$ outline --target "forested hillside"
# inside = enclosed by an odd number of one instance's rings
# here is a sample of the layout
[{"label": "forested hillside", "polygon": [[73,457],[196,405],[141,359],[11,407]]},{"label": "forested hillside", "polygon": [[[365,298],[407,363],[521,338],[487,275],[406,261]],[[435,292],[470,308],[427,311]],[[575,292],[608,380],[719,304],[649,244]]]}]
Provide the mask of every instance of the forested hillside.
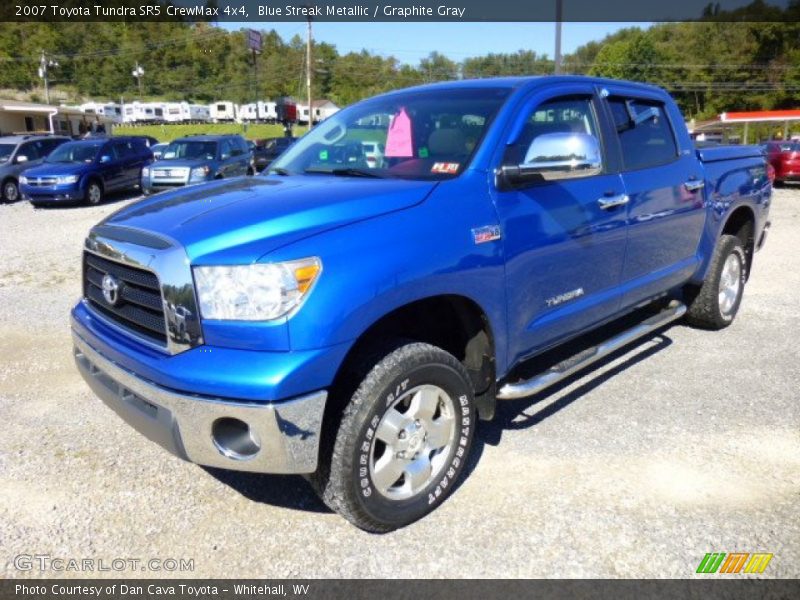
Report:
[{"label": "forested hillside", "polygon": [[[53,96],[70,101],[86,99],[128,101],[139,97],[137,83],[130,73],[137,62],[144,68],[142,97],[150,99],[209,101],[223,98],[237,102],[280,95],[304,96],[305,43],[298,35],[286,41],[273,31],[264,31],[264,51],[259,55],[255,72],[243,31],[230,32],[208,24],[158,23],[65,23],[4,23],[0,25],[0,88],[27,92],[30,99],[42,100],[42,83],[37,73],[42,49],[59,65],[49,69]],[[796,23],[726,23],[712,22],[659,24],[647,29],[630,28],[586,45],[565,58],[565,71],[648,81],[663,85],[675,94],[687,115],[703,117],[730,109],[800,107],[800,25]],[[434,51],[417,65],[407,65],[391,55],[391,44],[388,40],[386,55],[366,51],[343,53],[326,43],[314,44],[314,94],[344,105],[375,93],[418,83],[464,77],[552,73],[552,59],[524,50],[511,54],[490,54],[457,62]]]}]

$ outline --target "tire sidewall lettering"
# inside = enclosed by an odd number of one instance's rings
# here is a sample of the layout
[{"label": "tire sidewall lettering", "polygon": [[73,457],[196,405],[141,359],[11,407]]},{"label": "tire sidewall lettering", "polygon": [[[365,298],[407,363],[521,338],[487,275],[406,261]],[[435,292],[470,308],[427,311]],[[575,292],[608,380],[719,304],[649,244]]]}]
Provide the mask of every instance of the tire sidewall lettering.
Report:
[{"label": "tire sidewall lettering", "polygon": [[438,480],[432,482],[428,488],[412,498],[400,501],[395,501],[384,497],[372,484],[370,472],[370,457],[376,432],[385,411],[406,391],[417,385],[429,383],[426,377],[409,375],[391,384],[376,405],[378,410],[369,416],[362,431],[356,446],[355,469],[357,492],[363,501],[371,503],[377,501],[386,508],[394,504],[401,506],[421,505],[429,507],[442,501],[455,483],[464,467],[474,427],[473,408],[467,393],[457,393],[464,389],[462,384],[455,390],[451,384],[446,386],[436,382],[453,397],[453,409],[456,417],[461,419],[457,423],[457,440],[447,465],[442,468]]}]

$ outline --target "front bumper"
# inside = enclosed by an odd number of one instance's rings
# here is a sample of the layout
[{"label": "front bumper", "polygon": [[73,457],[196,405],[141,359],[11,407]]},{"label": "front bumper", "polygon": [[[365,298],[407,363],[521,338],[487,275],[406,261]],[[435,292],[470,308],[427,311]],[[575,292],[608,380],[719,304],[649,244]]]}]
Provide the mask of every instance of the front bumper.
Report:
[{"label": "front bumper", "polygon": [[85,192],[80,188],[79,184],[65,184],[49,186],[36,186],[21,184],[19,187],[20,194],[22,199],[35,203],[47,203],[70,202],[82,201],[85,196]]},{"label": "front bumper", "polygon": [[75,362],[79,371],[90,387],[102,400],[129,424],[148,438],[182,459],[205,466],[261,473],[311,473],[317,469],[320,433],[327,392],[320,391],[280,403],[248,403],[180,393],[154,384],[117,365],[92,348],[83,338],[73,332]]}]

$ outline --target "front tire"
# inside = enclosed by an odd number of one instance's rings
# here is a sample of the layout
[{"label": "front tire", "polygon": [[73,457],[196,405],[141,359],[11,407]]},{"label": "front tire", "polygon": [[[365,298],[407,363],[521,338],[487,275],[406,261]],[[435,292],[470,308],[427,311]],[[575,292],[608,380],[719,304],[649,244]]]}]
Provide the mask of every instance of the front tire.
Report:
[{"label": "front tire", "polygon": [[93,180],[88,183],[86,194],[86,203],[93,206],[98,205],[102,202],[103,198],[103,189],[99,182]]},{"label": "front tire", "polygon": [[424,343],[407,343],[387,354],[371,368],[348,403],[336,432],[332,455],[321,458],[320,467],[311,478],[311,483],[327,505],[359,528],[372,532],[387,532],[407,525],[427,515],[440,505],[449,494],[465,469],[475,427],[474,393],[466,370],[456,358],[439,348]]},{"label": "front tire", "polygon": [[725,328],[733,322],[741,304],[747,272],[747,256],[741,240],[737,236],[723,235],[719,240],[715,249],[706,279],[699,288],[689,288],[687,292],[688,308],[686,320],[692,325],[706,329],[717,330]]},{"label": "front tire", "polygon": [[11,203],[16,202],[19,198],[19,191],[17,182],[13,179],[9,179],[4,182],[2,188],[2,198],[7,202]]}]

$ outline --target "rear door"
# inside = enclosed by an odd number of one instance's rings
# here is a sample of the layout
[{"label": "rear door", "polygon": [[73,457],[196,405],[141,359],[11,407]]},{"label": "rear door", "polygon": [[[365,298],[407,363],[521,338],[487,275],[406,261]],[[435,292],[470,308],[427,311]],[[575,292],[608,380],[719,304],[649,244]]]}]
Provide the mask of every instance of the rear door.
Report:
[{"label": "rear door", "polygon": [[603,93],[610,120],[615,130],[614,137],[621,159],[624,185],[629,201],[627,207],[628,243],[622,277],[623,307],[634,305],[685,281],[695,271],[699,261],[698,248],[705,222],[704,174],[677,109],[662,95],[623,86],[616,88],[609,86]]},{"label": "rear door", "polygon": [[104,188],[107,192],[121,189],[125,186],[126,176],[123,159],[118,147],[117,142],[107,142],[100,153],[101,161],[98,166],[102,178],[104,183]]},{"label": "rear door", "polygon": [[[581,178],[534,182],[509,190],[494,189],[506,257],[507,300],[508,306],[509,354],[512,363],[613,316],[618,311],[620,299],[618,289],[626,245],[625,207],[613,201],[624,196],[621,177],[605,152],[602,173]],[[522,164],[532,143],[537,136],[553,133],[587,133],[601,140],[608,131],[607,122],[602,119],[602,110],[590,84],[553,86],[545,92],[535,92],[520,115],[503,152],[502,164],[511,166]]]},{"label": "rear door", "polygon": [[252,159],[252,153],[247,143],[247,141],[242,138],[234,138],[234,154],[236,158],[236,174],[239,176],[247,175]]},{"label": "rear door", "polygon": [[232,138],[225,138],[220,143],[220,158],[221,160],[220,171],[226,178],[239,176],[238,160],[239,154]]}]

